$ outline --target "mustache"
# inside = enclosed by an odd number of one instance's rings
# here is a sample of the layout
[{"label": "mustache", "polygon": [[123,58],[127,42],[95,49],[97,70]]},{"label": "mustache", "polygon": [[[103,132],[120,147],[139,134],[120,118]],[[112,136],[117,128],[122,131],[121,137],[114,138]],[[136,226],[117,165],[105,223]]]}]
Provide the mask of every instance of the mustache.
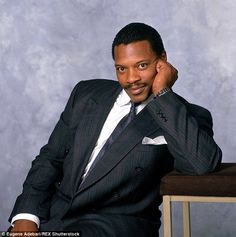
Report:
[{"label": "mustache", "polygon": [[123,86],[125,87],[122,88],[126,89],[129,89],[138,88],[146,86],[146,83],[129,83]]}]

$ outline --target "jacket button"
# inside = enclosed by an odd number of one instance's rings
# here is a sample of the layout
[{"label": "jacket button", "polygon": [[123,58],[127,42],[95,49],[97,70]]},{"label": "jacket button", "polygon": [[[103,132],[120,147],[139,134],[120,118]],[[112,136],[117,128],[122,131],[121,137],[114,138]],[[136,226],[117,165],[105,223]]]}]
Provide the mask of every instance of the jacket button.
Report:
[{"label": "jacket button", "polygon": [[136,172],[142,172],[143,168],[141,167],[135,167]]},{"label": "jacket button", "polygon": [[120,196],[120,194],[116,192],[114,192],[113,195],[114,198],[119,198]]},{"label": "jacket button", "polygon": [[65,154],[68,154],[69,153],[69,149],[66,149],[65,152]]}]

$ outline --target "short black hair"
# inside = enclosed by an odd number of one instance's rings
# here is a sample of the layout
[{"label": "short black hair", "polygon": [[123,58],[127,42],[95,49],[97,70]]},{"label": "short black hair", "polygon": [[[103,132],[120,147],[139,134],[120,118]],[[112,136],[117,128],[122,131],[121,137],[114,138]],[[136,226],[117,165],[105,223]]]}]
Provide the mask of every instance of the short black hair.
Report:
[{"label": "short black hair", "polygon": [[159,56],[165,51],[164,47],[163,42],[160,35],[157,30],[147,24],[135,22],[136,23],[131,23],[122,28],[117,34],[114,39],[112,45],[112,56],[114,60],[114,50],[115,46],[117,46],[121,44],[123,44],[127,45],[127,44],[139,41],[145,40],[149,41],[150,45],[152,49],[156,54],[158,56]]}]

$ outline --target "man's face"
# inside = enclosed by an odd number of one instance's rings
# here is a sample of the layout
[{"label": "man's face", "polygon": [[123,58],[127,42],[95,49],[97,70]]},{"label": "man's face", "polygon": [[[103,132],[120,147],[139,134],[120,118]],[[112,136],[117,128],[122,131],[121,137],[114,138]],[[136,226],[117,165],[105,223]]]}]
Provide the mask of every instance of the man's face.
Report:
[{"label": "man's face", "polygon": [[147,40],[143,40],[125,45],[123,44],[114,47],[114,57],[117,77],[120,84],[125,90],[133,102],[137,103],[145,101],[149,96],[152,92],[152,85],[154,80],[157,73],[156,69],[157,57],[155,53],[151,48],[150,44]]}]

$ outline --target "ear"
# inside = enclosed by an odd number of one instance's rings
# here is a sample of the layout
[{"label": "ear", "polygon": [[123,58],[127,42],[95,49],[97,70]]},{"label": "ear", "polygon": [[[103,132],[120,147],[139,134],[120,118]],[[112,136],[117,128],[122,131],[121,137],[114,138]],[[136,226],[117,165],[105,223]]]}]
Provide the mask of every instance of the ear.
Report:
[{"label": "ear", "polygon": [[161,53],[160,58],[166,62],[167,60],[167,54],[165,50]]}]

